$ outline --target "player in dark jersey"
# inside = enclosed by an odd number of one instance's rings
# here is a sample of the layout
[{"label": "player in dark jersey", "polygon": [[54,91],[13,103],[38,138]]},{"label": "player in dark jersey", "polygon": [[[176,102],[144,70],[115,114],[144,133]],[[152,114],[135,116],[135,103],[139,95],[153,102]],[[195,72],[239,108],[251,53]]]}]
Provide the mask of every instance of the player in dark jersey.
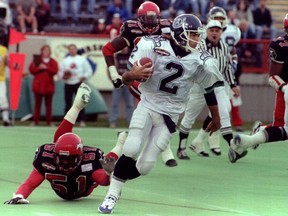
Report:
[{"label": "player in dark jersey", "polygon": [[[167,19],[160,19],[160,9],[154,2],[146,1],[140,5],[137,13],[138,19],[136,20],[129,20],[125,22],[122,26],[120,35],[115,38],[103,46],[102,50],[113,84],[115,88],[120,88],[125,85],[122,80],[122,77],[117,71],[114,60],[114,54],[122,50],[126,47],[129,47],[131,51],[143,35],[157,35],[166,34],[170,32],[171,21]],[[162,159],[167,166],[172,167],[177,166],[177,163],[174,157],[169,145],[167,149],[162,153]],[[134,81],[129,87],[131,94],[140,100],[140,95],[141,93],[138,89],[139,82]]]},{"label": "player in dark jersey", "polygon": [[229,158],[235,158],[235,152],[239,154],[249,148],[254,148],[260,144],[271,142],[287,140],[288,136],[288,90],[287,86],[288,78],[288,62],[287,58],[288,48],[288,15],[287,13],[283,20],[283,24],[284,28],[286,34],[272,40],[269,47],[270,55],[270,71],[269,84],[276,89],[276,100],[274,114],[274,121],[272,125],[260,127],[260,124],[250,136],[249,135],[239,134],[234,137],[233,142],[229,150]]},{"label": "player in dark jersey", "polygon": [[45,179],[50,182],[52,188],[59,197],[66,200],[71,200],[76,199],[90,195],[97,186],[108,186],[110,183],[110,174],[114,169],[114,165],[119,156],[122,151],[123,141],[123,137],[127,134],[120,134],[116,146],[105,157],[103,151],[97,148],[83,145],[81,138],[72,132],[73,127],[79,113],[86,105],[89,101],[91,91],[88,85],[82,83],[79,88],[73,104],[54,134],[54,142],[52,143],[42,145],[37,149],[33,163],[33,169],[29,176],[23,184],[21,184],[13,196],[13,198],[5,202],[5,204],[28,204],[29,202],[27,198]]},{"label": "player in dark jersey", "polygon": [[106,63],[108,67],[108,70],[111,76],[113,84],[115,88],[119,88],[123,86],[122,77],[119,75],[115,66],[114,58],[114,54],[128,46],[132,51],[136,41],[140,39],[142,36],[154,34],[152,35],[161,35],[164,31],[170,31],[171,20],[165,19],[160,19],[160,10],[158,6],[154,3],[149,1],[147,1],[140,5],[137,13],[138,19],[136,20],[129,20],[125,22],[122,26],[120,35],[113,39],[103,46],[102,50]]}]

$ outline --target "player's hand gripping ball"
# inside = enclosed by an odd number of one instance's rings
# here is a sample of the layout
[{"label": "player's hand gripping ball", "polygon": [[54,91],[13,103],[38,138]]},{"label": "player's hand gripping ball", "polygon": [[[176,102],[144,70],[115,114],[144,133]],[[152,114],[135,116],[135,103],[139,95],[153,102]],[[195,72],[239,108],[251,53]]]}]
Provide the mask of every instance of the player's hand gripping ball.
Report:
[{"label": "player's hand gripping ball", "polygon": [[[150,58],[146,57],[144,57],[140,58],[140,59],[136,61],[136,63],[138,66],[142,66],[148,63],[152,63],[151,69],[152,67],[153,69],[154,64],[153,66],[153,62]],[[146,79],[137,80],[137,81],[142,82],[148,81],[147,80],[151,77],[149,77]]]}]

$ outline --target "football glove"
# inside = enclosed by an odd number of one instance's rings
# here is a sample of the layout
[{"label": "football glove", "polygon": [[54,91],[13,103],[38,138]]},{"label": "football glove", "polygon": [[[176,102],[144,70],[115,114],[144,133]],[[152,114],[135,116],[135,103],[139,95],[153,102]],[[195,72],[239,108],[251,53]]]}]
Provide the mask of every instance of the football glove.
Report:
[{"label": "football glove", "polygon": [[112,81],[114,88],[123,88],[125,85],[122,80],[123,79],[119,79],[119,78],[115,80],[112,80]]},{"label": "football glove", "polygon": [[114,170],[116,161],[116,159],[112,157],[110,157],[108,158],[104,156],[104,158],[103,159],[99,159],[100,163],[101,163],[102,167],[109,176]]},{"label": "football glove", "polygon": [[125,85],[122,80],[122,76],[119,75],[115,66],[113,65],[109,67],[108,66],[108,70],[110,74],[114,88],[123,88]]},{"label": "football glove", "polygon": [[4,204],[29,204],[29,201],[22,196],[24,195],[18,194],[13,194],[13,198],[4,202]]}]

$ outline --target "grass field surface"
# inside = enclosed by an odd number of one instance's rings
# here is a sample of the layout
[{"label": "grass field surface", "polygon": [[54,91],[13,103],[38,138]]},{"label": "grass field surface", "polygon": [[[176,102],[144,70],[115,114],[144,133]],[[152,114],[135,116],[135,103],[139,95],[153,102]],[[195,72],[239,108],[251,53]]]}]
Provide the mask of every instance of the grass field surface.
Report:
[{"label": "grass field surface", "polygon": [[[160,157],[156,166],[149,175],[127,182],[123,189],[121,198],[114,209],[114,215],[152,216],[176,216],[181,215],[186,216],[232,216],[236,215],[283,216],[288,215],[288,188],[287,184],[288,174],[288,163],[287,159],[288,145],[284,142],[262,145],[256,150],[250,150],[246,157],[233,164],[228,161],[227,152],[227,145],[221,138],[222,155],[217,157],[210,154],[210,158],[201,158],[191,151],[187,150],[191,160],[185,161],[177,159],[178,166],[173,168],[165,167]],[[40,145],[52,142],[55,127],[37,127],[16,126],[8,128],[0,127],[1,140],[0,149],[1,172],[0,177],[0,199],[2,203],[11,198],[18,187],[26,178],[32,169],[32,162],[36,148]],[[29,196],[30,205],[0,205],[0,216],[73,216],[100,215],[97,210],[105,195],[108,187],[99,187],[95,189],[91,196],[74,201],[65,201],[60,199],[50,187],[46,181]],[[98,127],[90,127],[86,128],[77,128],[73,130],[83,138],[84,144],[98,147],[107,152],[113,147],[116,141],[116,135],[118,130]],[[178,144],[178,133],[174,133],[172,144],[172,149],[175,154]],[[189,141],[197,134],[194,130],[190,135]]]}]

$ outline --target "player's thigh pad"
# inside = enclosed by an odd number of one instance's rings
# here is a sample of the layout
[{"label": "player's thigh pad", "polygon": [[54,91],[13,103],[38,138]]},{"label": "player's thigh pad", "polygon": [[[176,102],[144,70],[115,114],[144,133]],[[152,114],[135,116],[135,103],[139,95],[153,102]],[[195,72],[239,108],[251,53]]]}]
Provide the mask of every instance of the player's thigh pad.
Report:
[{"label": "player's thigh pad", "polygon": [[157,118],[152,118],[159,123],[154,124],[152,131],[151,131],[148,139],[146,144],[142,150],[137,161],[137,162],[136,166],[139,172],[143,175],[147,174],[152,170],[155,165],[157,160],[159,157],[160,153],[166,149],[172,137],[172,135],[165,124],[161,119],[163,119],[162,115],[157,114],[159,115],[159,121],[157,121]]},{"label": "player's thigh pad", "polygon": [[150,110],[140,105],[135,109],[132,118],[130,122],[128,136],[123,147],[123,154],[129,157],[135,158],[137,157],[141,147],[145,141],[146,143],[147,139],[147,138],[152,127],[152,122]]}]

